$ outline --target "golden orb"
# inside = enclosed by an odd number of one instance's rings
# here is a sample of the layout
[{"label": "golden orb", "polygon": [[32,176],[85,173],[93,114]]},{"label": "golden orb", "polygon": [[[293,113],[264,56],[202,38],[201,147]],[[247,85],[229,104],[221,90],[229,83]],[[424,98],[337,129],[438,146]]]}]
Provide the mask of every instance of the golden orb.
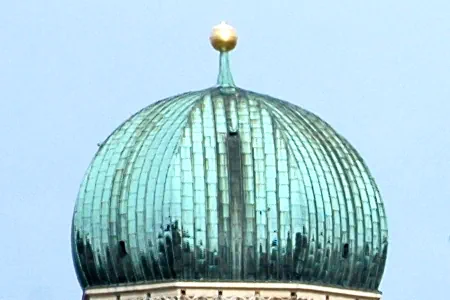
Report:
[{"label": "golden orb", "polygon": [[213,47],[218,51],[223,52],[227,52],[233,50],[236,46],[238,37],[236,31],[233,27],[229,25],[222,21],[220,24],[213,27],[212,32],[210,37],[210,41]]}]

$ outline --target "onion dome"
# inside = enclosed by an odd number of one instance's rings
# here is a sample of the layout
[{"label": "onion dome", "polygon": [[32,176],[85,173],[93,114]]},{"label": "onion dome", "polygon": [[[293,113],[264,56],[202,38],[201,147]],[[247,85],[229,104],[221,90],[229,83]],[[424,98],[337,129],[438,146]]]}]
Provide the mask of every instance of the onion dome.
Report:
[{"label": "onion dome", "polygon": [[216,86],[167,98],[149,105],[124,122],[100,146],[82,182],[74,211],[72,231],[73,260],[80,283],[84,288],[110,285],[179,281],[301,282],[377,291],[383,273],[387,251],[387,224],[384,207],[376,184],[362,158],[346,140],[316,115],[291,103],[235,86],[229,67],[229,53],[237,44],[237,35],[233,28],[223,23],[214,28],[210,41],[214,48],[220,51],[220,70]]}]

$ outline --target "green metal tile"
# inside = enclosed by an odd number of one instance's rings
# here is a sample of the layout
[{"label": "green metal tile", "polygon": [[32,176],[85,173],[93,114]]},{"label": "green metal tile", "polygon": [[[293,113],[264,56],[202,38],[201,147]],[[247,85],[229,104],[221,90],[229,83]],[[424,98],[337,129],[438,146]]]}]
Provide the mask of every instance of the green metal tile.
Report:
[{"label": "green metal tile", "polygon": [[284,101],[236,87],[229,71],[228,55],[221,55],[221,70],[216,87],[196,92],[187,93],[160,101],[140,111],[116,129],[99,148],[82,182],[74,212],[72,239],[74,261],[79,281],[83,287],[175,280],[219,281],[262,281],[315,283],[376,291],[383,274],[387,251],[388,232],[384,207],[376,184],[367,167],[355,149],[326,123],[310,112]]}]

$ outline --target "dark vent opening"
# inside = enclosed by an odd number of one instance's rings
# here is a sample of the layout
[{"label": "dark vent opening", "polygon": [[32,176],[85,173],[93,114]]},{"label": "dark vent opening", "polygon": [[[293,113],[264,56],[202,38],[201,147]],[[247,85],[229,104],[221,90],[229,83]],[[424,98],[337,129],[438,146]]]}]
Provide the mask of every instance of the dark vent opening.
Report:
[{"label": "dark vent opening", "polygon": [[345,245],[344,243],[342,257],[344,258],[348,258],[349,254],[349,245],[347,242]]},{"label": "dark vent opening", "polygon": [[218,291],[218,295],[221,296],[223,295],[223,292],[222,291]]},{"label": "dark vent opening", "polygon": [[127,255],[126,246],[124,241],[119,241],[119,253],[121,257],[123,257]]},{"label": "dark vent opening", "polygon": [[181,290],[181,294],[184,295],[186,295],[186,291],[185,290]]},{"label": "dark vent opening", "polygon": [[292,297],[296,297],[296,295],[297,297],[296,292],[291,292],[290,296]]},{"label": "dark vent opening", "polygon": [[229,132],[229,134],[228,132],[229,136],[237,136],[238,134],[238,132]]}]

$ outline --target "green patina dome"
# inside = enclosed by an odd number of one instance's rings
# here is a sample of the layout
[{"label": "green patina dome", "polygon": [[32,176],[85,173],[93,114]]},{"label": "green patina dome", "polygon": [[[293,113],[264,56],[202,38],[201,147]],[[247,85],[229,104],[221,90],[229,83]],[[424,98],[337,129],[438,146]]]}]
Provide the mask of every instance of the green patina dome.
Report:
[{"label": "green patina dome", "polygon": [[218,86],[204,90],[186,93],[157,102],[140,111],[116,129],[100,147],[87,172],[81,186],[74,213],[72,236],[74,261],[78,277],[83,287],[177,280],[206,281],[255,281],[302,282],[371,290],[377,290],[383,273],[387,250],[387,226],[383,203],[374,180],[362,159],[347,141],[316,115],[285,101],[235,87],[228,66],[228,53],[222,53]]}]

